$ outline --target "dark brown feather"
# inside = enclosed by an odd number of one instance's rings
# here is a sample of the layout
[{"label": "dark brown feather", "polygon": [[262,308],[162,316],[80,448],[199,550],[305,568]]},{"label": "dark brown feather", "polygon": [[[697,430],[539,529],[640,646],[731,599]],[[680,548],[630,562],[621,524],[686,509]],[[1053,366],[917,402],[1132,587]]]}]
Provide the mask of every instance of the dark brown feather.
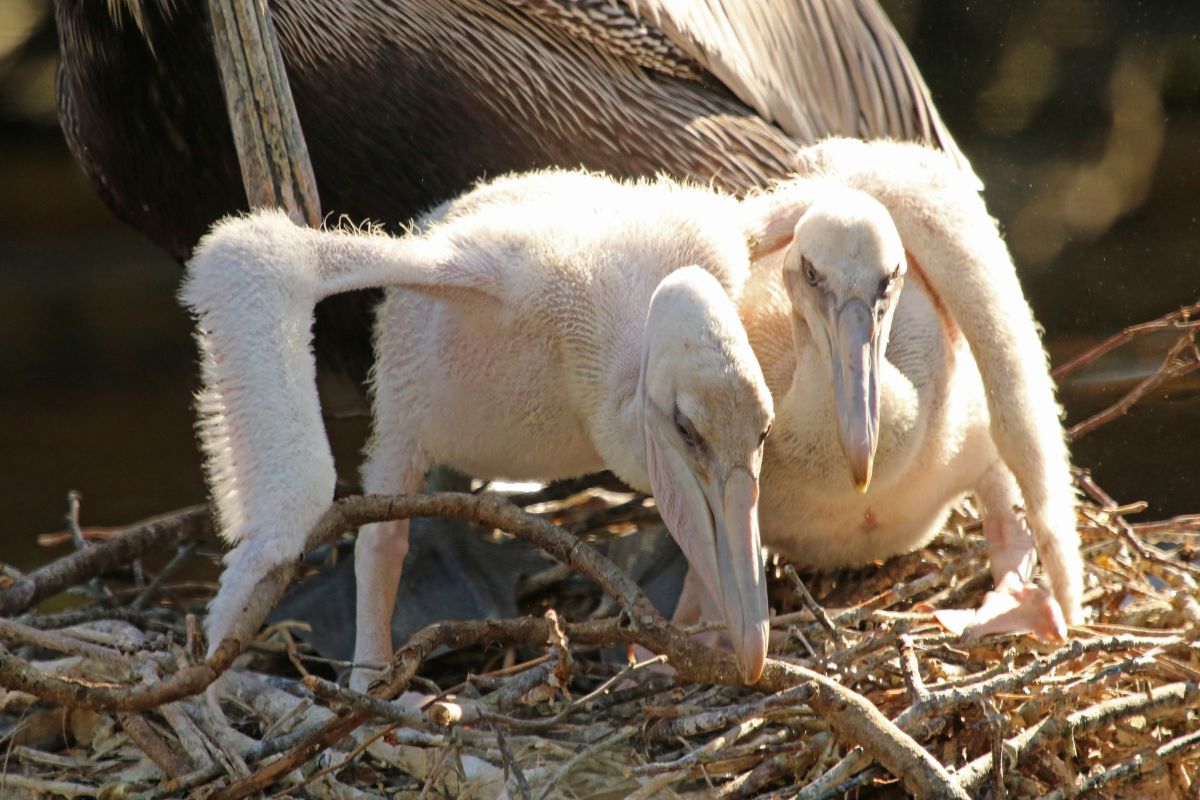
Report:
[{"label": "dark brown feather", "polygon": [[[672,40],[621,2],[591,0],[273,0],[271,9],[325,212],[378,222],[391,230],[485,176],[552,165],[598,169],[620,176],[640,176],[662,171],[741,191],[786,174],[799,142],[749,108]],[[215,219],[246,207],[212,51],[204,2],[197,0],[109,2],[55,0],[60,44],[59,105],[64,135],[76,159],[114,213],[182,260]],[[350,370],[361,377],[368,361],[365,309],[362,298],[325,305],[318,314],[318,346],[336,340]],[[932,106],[891,26],[879,60],[903,73],[889,77],[919,119]],[[860,0],[846,0],[846,18],[877,29],[883,15],[863,21]],[[819,135],[861,135],[854,130],[820,130]]]}]

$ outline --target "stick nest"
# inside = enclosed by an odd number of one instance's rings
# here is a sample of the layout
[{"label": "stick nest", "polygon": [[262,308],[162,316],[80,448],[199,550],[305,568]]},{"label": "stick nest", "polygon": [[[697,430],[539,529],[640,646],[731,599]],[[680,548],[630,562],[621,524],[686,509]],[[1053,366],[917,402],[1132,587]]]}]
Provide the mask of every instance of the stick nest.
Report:
[{"label": "stick nest", "polygon": [[[187,509],[114,532],[97,544],[69,520],[78,551],[25,577],[6,569],[0,607],[0,735],[5,746],[0,795],[127,798],[279,796],[329,798],[891,797],[903,794],[954,797],[1194,797],[1200,775],[1200,610],[1194,549],[1200,541],[1200,515],[1130,523],[1139,505],[1121,507],[1081,471],[1077,476],[1090,619],[1059,646],[1014,636],[966,643],[935,625],[933,609],[975,607],[991,585],[979,520],[968,502],[928,548],[869,568],[833,574],[797,573],[784,563],[770,566],[774,642],[762,683],[739,687],[732,657],[704,647],[657,615],[633,582],[585,542],[658,524],[649,503],[579,486],[513,498],[449,495],[343,500],[333,530],[435,507],[533,541],[565,564],[525,579],[520,590],[528,615],[513,619],[437,623],[414,634],[369,696],[336,686],[337,665],[319,657],[284,624],[266,628],[209,692],[176,699],[159,691],[168,678],[200,692],[233,658],[206,659],[197,621],[216,584],[175,576],[212,532],[206,508]],[[53,613],[27,612],[39,599],[65,590],[87,597],[80,609]],[[141,569],[141,557],[174,549],[178,554],[152,578]]]}]

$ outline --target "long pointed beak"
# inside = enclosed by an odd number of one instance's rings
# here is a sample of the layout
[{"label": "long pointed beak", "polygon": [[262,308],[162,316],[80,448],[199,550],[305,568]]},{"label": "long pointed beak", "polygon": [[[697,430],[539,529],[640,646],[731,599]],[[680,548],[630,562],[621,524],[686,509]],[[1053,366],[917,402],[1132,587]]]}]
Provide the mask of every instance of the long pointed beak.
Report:
[{"label": "long pointed beak", "polygon": [[718,599],[727,623],[742,678],[748,685],[757,682],[762,674],[767,648],[768,626],[768,609],[757,513],[758,483],[750,471],[741,466],[729,470],[719,493],[719,503],[706,489],[715,522],[716,563],[720,587],[714,597]]},{"label": "long pointed beak", "polygon": [[648,449],[651,483],[661,515],[712,599],[716,601],[726,622],[742,678],[747,683],[754,683],[761,677],[766,655],[768,627],[768,610],[757,513],[758,481],[747,467],[733,467],[722,477],[712,477],[718,470],[694,471],[671,446],[656,442],[650,436]]},{"label": "long pointed beak", "polygon": [[840,443],[848,461],[855,486],[860,493],[866,491],[871,479],[879,432],[879,416],[880,346],[877,327],[872,310],[862,300],[850,299],[836,313],[833,329],[832,353],[836,403],[839,425]]}]

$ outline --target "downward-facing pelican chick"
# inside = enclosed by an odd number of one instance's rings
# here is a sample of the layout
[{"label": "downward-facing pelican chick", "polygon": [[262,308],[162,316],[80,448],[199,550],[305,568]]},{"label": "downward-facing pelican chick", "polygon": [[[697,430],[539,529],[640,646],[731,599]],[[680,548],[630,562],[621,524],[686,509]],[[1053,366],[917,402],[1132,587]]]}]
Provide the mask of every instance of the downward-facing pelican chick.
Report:
[{"label": "downward-facing pelican chick", "polygon": [[[223,221],[200,244],[180,296],[198,317],[206,388],[200,399],[201,435],[224,536],[235,544],[208,618],[210,647],[218,645],[237,616],[258,612],[252,590],[269,570],[301,555],[306,535],[333,498],[335,473],[320,414],[310,342],[313,307],[323,296],[369,287],[388,288],[375,327],[374,431],[363,473],[364,490],[374,493],[418,492],[431,465],[448,464],[481,478],[554,479],[609,468],[636,489],[652,491],[668,526],[711,595],[720,598],[744,679],[757,681],[765,658],[767,613],[756,508],[763,441],[772,420],[772,400],[731,300],[749,271],[746,239],[739,225],[705,225],[705,221],[735,218],[739,206],[732,198],[671,183],[624,184],[584,173],[550,172],[501,179],[438,209],[406,237],[301,229],[276,212]],[[357,609],[356,665],[384,665],[391,659],[390,619],[407,543],[407,521],[365,526],[356,547]],[[362,688],[371,672],[361,666],[351,677]]]},{"label": "downward-facing pelican chick", "polygon": [[[763,270],[747,287],[740,302],[741,314],[778,405],[777,429],[766,449],[760,515],[764,545],[814,568],[852,566],[915,549],[934,535],[959,497],[974,489],[986,510],[984,527],[996,587],[978,612],[942,617],[976,634],[1026,630],[1053,639],[1066,635],[1064,621],[1078,620],[1082,577],[1068,459],[1044,351],[1006,249],[977,192],[944,158],[925,148],[889,143],[829,142],[801,152],[801,169],[807,176],[747,203],[776,209],[763,215],[760,249],[776,251],[783,241],[782,275]],[[1057,603],[1029,582],[1037,554],[1048,572]],[[1032,539],[1015,510],[1022,498]]]}]

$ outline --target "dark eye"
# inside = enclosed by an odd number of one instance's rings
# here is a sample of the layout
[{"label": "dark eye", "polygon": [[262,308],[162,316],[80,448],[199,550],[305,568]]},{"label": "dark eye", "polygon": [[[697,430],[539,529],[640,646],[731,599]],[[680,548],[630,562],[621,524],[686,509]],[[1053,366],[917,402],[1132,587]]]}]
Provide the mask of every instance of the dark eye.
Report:
[{"label": "dark eye", "polygon": [[675,423],[677,432],[687,445],[691,447],[697,446],[699,442],[699,437],[691,423],[680,411],[676,410],[675,417]]},{"label": "dark eye", "polygon": [[766,429],[760,434],[759,442],[760,446],[762,446],[770,433],[773,425],[768,425]]},{"label": "dark eye", "polygon": [[816,286],[819,280],[819,277],[810,260],[805,257],[802,257],[802,269],[806,280],[811,286]]}]

